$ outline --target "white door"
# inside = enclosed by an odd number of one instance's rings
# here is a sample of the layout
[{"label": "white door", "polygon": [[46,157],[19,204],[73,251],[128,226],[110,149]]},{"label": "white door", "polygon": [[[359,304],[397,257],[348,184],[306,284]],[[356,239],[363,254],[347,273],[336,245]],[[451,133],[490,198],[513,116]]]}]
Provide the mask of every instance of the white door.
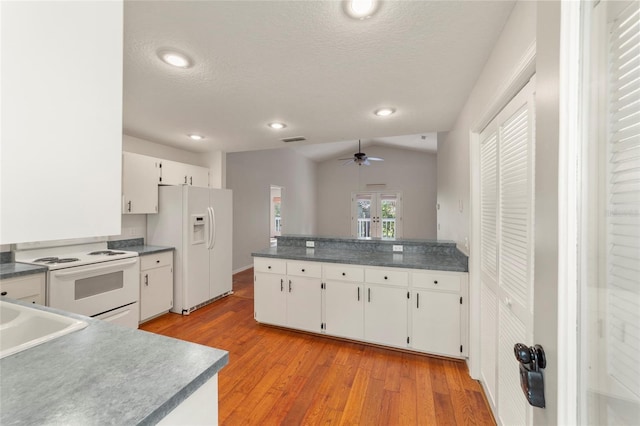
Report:
[{"label": "white door", "polygon": [[578,197],[578,205],[582,213],[578,235],[580,250],[577,266],[578,290],[581,294],[579,328],[582,332],[572,362],[578,362],[578,423],[585,424],[636,425],[640,422],[640,3],[632,1],[598,3],[590,12],[591,44],[587,50],[591,56],[591,109],[588,121],[591,127],[581,151],[584,182]]},{"label": "white door", "polygon": [[[210,299],[209,272],[209,264],[210,252],[207,246],[207,238],[193,238],[195,219],[208,217],[209,197],[209,189],[205,188],[187,187],[182,187],[183,195],[186,199],[184,205],[186,209],[183,215],[185,222],[182,226],[186,228],[186,234],[183,238],[184,249],[183,282],[183,309],[189,309]],[[208,234],[208,229],[205,229],[204,234]]]},{"label": "white door", "polygon": [[361,192],[352,194],[352,236],[359,238],[370,238],[397,239],[402,237],[402,196],[400,192]]},{"label": "white door", "polygon": [[255,273],[254,286],[255,296],[254,301],[255,319],[260,322],[275,325],[280,325],[285,326],[287,313],[286,306],[286,292],[288,289],[286,282],[286,277],[282,275],[267,273]]},{"label": "white door", "polygon": [[535,83],[533,78],[505,107],[480,135],[481,237],[480,241],[481,291],[480,323],[481,333],[481,377],[499,424],[531,424],[531,410],[521,390],[518,364],[514,356],[513,348],[515,343],[533,344],[533,272],[534,156],[534,97]]},{"label": "white door", "polygon": [[321,279],[315,278],[289,276],[286,289],[287,293],[287,325],[294,328],[315,332],[321,332]]},{"label": "white door", "polygon": [[158,179],[159,173],[158,162],[155,158],[128,152],[123,152],[122,180],[123,210],[123,214],[135,214],[158,213]]},{"label": "white door", "polygon": [[459,293],[433,291],[427,290],[415,290],[411,309],[412,315],[412,337],[411,346],[419,350],[436,354],[459,356],[461,343],[460,334],[460,297]]},{"label": "white door", "polygon": [[232,232],[233,226],[232,222],[233,218],[232,209],[232,191],[227,189],[210,189],[210,210],[211,208],[210,219],[212,221],[211,230],[211,240],[209,262],[210,273],[209,292],[209,298],[214,298],[232,291]]}]

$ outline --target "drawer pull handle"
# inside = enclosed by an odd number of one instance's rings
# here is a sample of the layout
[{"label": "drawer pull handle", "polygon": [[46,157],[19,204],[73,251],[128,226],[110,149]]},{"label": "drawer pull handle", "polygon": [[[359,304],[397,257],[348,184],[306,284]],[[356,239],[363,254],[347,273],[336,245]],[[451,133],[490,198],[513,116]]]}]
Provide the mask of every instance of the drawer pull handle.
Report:
[{"label": "drawer pull handle", "polygon": [[438,282],[437,280],[436,280],[434,280],[434,284],[436,284],[437,286]]},{"label": "drawer pull handle", "polygon": [[417,307],[419,310],[419,293],[416,294],[417,298]]},{"label": "drawer pull handle", "polygon": [[342,276],[346,276],[346,273],[344,272],[342,272]]},{"label": "drawer pull handle", "polygon": [[358,287],[357,290],[357,300],[360,301],[360,287]]},{"label": "drawer pull handle", "polygon": [[0,296],[5,296],[9,293],[6,291],[4,291],[0,293]]},{"label": "drawer pull handle", "polygon": [[305,272],[305,269],[301,269],[302,272]]},{"label": "drawer pull handle", "polygon": [[160,260],[156,260],[156,263],[160,263]]},{"label": "drawer pull handle", "polygon": [[368,292],[368,302],[371,302],[371,290],[369,287]]},{"label": "drawer pull handle", "polygon": [[285,280],[281,279],[281,293],[283,290],[283,281]]},{"label": "drawer pull handle", "polygon": [[269,269],[271,269],[271,266],[266,267]]},{"label": "drawer pull handle", "polygon": [[384,276],[384,279],[387,280],[388,278],[388,276]]}]

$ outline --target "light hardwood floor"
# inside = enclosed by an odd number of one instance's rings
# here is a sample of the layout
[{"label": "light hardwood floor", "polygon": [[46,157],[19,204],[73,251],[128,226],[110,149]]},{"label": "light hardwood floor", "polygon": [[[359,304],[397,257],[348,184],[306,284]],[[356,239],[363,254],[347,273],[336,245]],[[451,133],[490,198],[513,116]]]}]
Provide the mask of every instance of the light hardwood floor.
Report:
[{"label": "light hardwood floor", "polygon": [[234,294],[198,310],[188,316],[167,314],[142,325],[140,329],[230,351],[229,364],[219,373],[219,423],[225,425],[316,425],[320,424],[371,425],[491,425],[495,424],[478,382],[471,379],[464,363],[386,349],[281,329],[257,324],[253,318],[253,269],[234,275]]}]

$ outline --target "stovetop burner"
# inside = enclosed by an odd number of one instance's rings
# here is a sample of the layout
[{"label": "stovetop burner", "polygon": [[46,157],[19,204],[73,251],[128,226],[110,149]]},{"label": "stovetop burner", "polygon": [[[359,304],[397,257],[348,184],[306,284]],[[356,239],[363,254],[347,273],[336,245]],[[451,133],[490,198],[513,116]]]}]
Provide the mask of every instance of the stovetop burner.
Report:
[{"label": "stovetop burner", "polygon": [[47,264],[69,263],[79,261],[79,258],[67,258],[49,257],[45,257],[47,258],[42,258],[34,260],[34,262],[41,262]]},{"label": "stovetop burner", "polygon": [[124,252],[120,252],[111,250],[99,250],[101,251],[96,251],[88,253],[90,255],[106,255],[111,256],[125,254]]},{"label": "stovetop burner", "polygon": [[57,261],[58,259],[58,257],[46,257],[42,258],[39,258],[34,260],[33,262],[50,262]]}]

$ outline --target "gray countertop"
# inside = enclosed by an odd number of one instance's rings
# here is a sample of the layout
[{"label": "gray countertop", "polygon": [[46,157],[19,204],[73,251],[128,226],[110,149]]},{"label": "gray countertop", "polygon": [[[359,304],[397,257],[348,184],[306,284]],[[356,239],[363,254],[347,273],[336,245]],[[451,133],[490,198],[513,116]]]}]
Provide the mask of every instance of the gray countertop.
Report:
[{"label": "gray countertop", "polygon": [[120,425],[155,424],[164,417],[228,363],[228,352],[221,350],[128,328],[50,308],[37,308],[89,321],[88,327],[0,360],[0,425],[15,425],[53,424],[60,425]]},{"label": "gray countertop", "polygon": [[0,279],[6,279],[21,276],[40,273],[46,273],[49,269],[45,266],[37,265],[15,262],[9,263],[0,263]]},{"label": "gray countertop", "polygon": [[173,247],[157,246],[147,245],[139,245],[135,246],[128,246],[121,248],[124,250],[137,252],[141,256],[148,255],[157,253],[170,251],[174,251],[176,249]]},{"label": "gray countertop", "polygon": [[308,249],[303,247],[273,247],[251,254],[255,257],[266,257],[323,262],[404,268],[465,272],[469,271],[464,256],[458,257],[449,254],[429,253],[398,253],[388,252],[323,248]]}]

